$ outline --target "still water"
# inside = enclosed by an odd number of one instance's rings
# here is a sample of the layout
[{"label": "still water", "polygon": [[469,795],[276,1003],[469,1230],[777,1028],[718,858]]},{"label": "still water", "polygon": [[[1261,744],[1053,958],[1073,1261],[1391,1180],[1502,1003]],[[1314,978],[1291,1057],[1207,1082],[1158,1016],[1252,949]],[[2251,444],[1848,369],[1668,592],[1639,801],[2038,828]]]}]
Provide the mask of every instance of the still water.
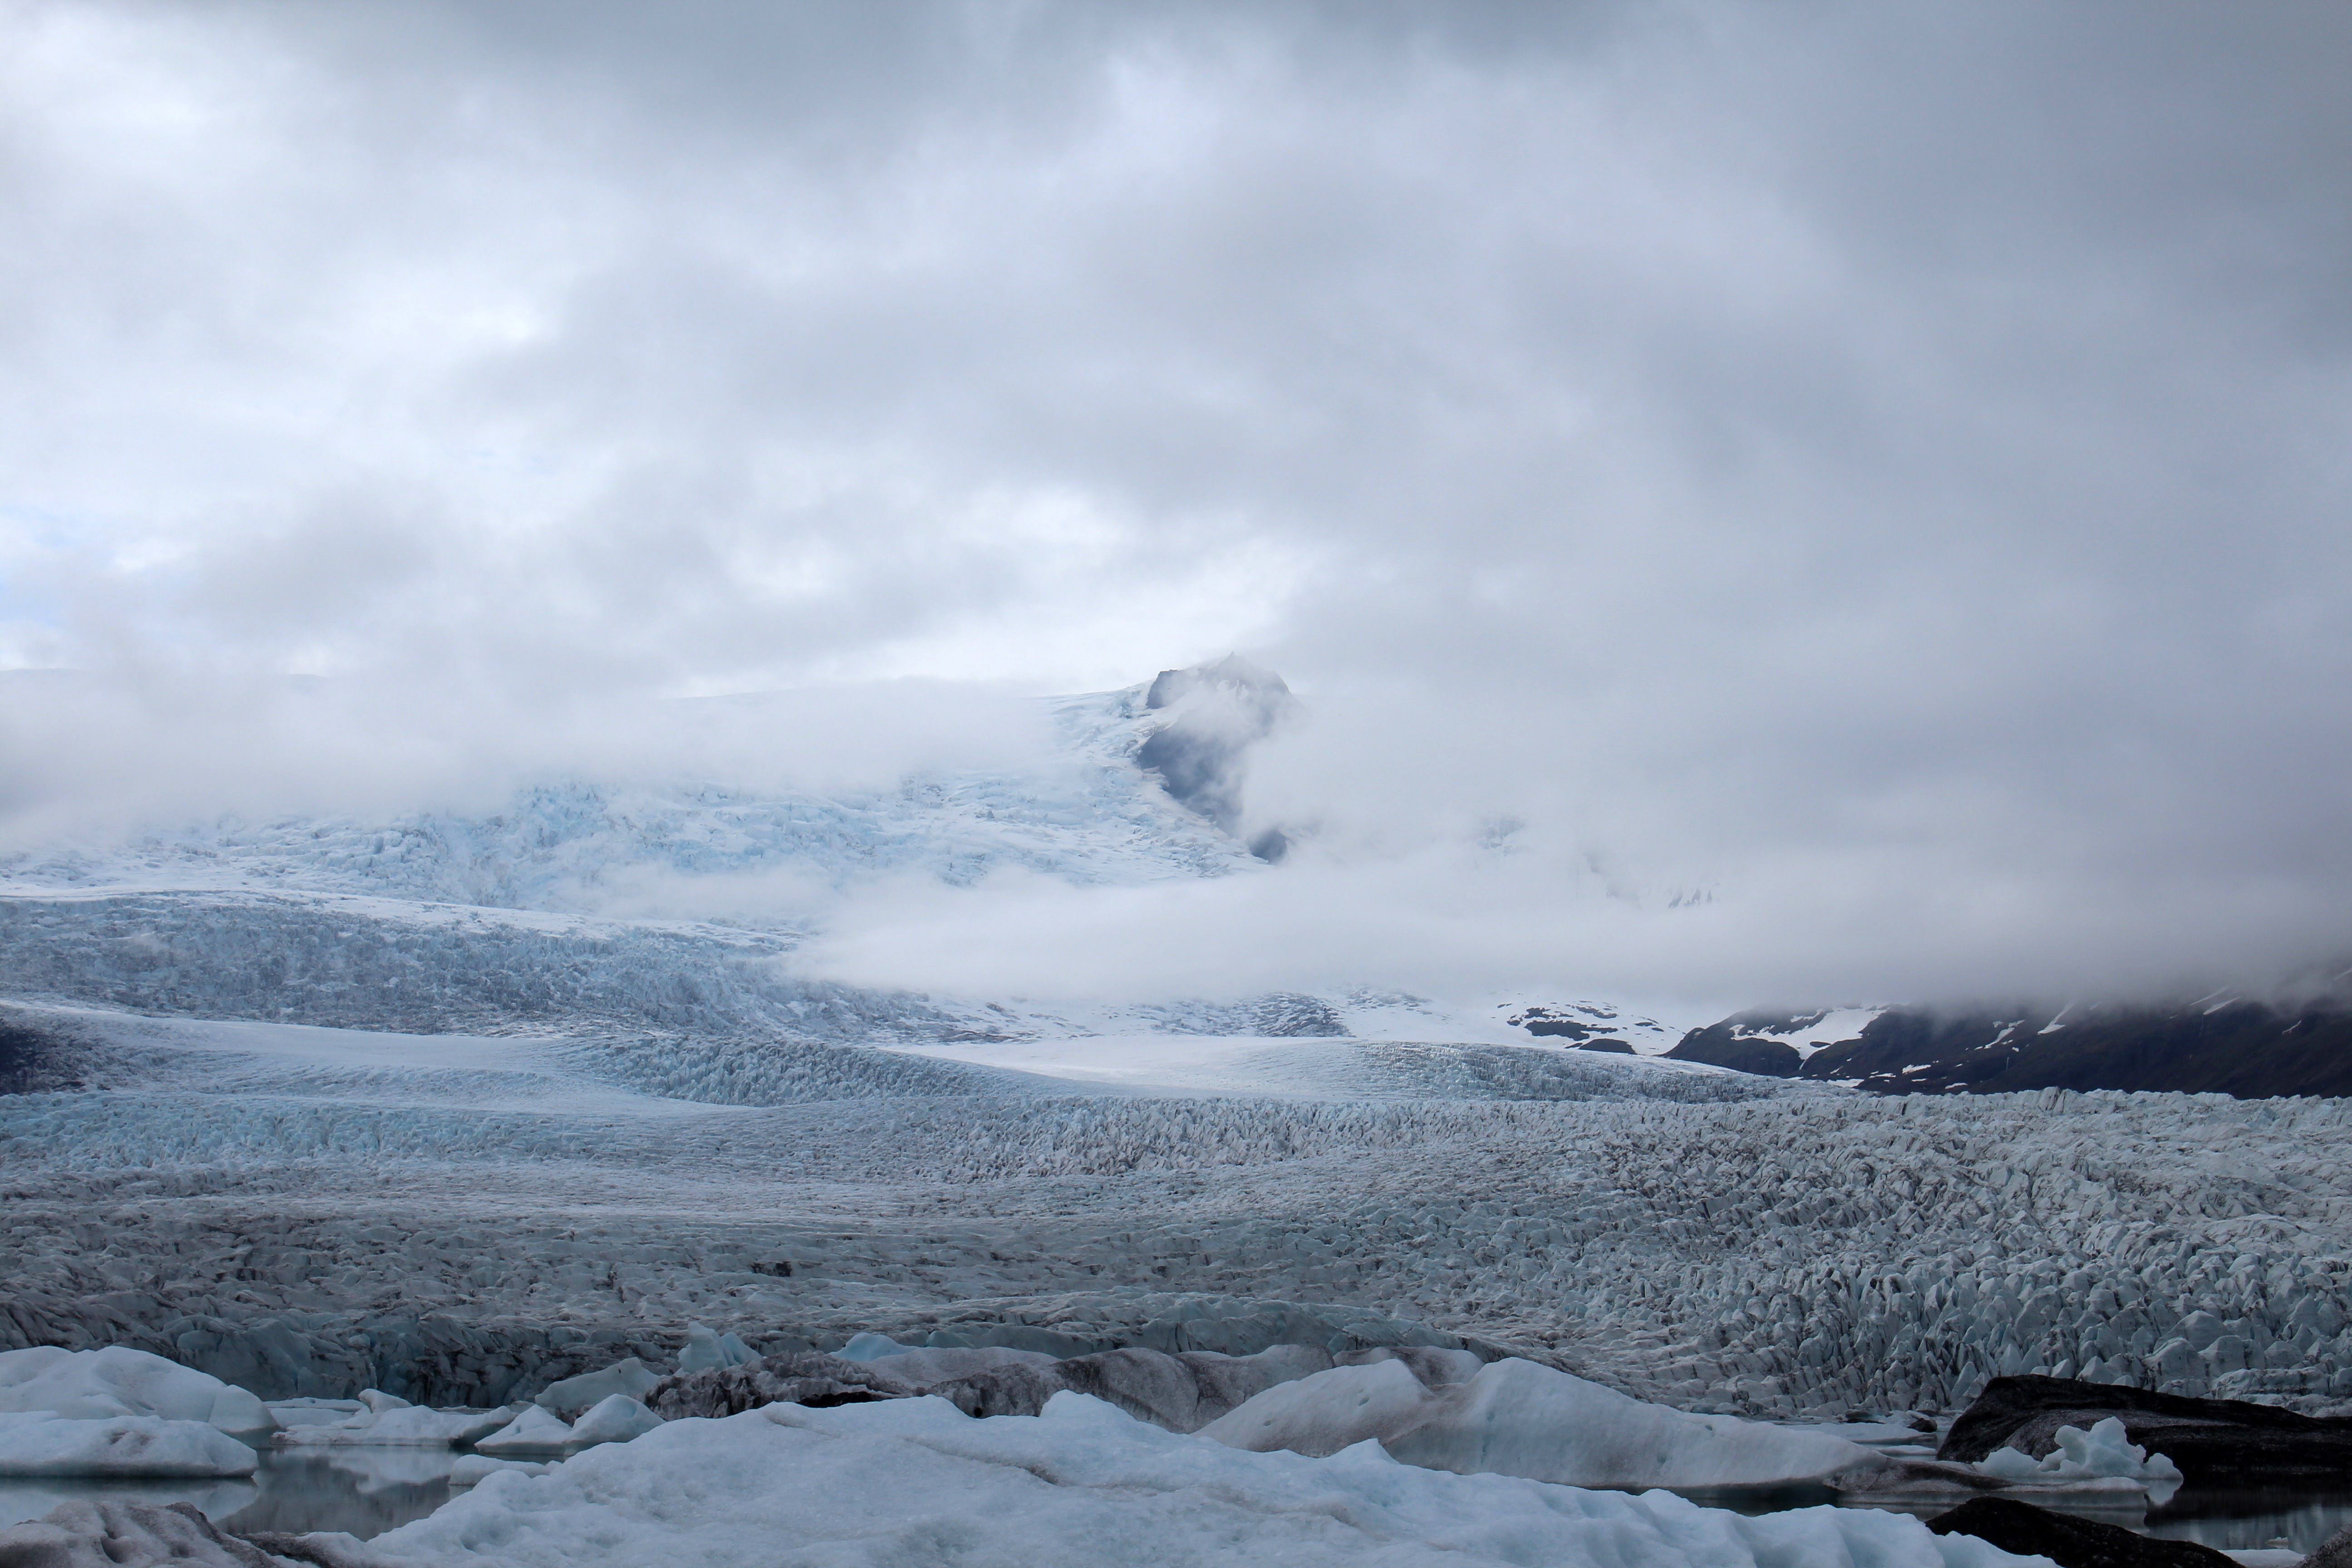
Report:
[{"label": "still water", "polygon": [[102,1498],[158,1503],[190,1502],[231,1532],[339,1531],[364,1539],[431,1513],[453,1494],[447,1478],[459,1454],[446,1447],[341,1447],[327,1452],[261,1448],[257,1476],[241,1480],[131,1481],[0,1480],[0,1527],[43,1515],[68,1500]]}]

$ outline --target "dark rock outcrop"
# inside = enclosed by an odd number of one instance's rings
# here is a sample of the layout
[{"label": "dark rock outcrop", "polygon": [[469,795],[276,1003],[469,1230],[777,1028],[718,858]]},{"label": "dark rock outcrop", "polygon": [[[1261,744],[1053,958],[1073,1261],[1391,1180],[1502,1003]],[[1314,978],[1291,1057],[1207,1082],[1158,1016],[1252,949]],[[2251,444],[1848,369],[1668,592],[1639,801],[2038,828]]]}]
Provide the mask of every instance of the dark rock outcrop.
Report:
[{"label": "dark rock outcrop", "polygon": [[[1175,800],[1231,833],[1240,826],[1245,752],[1297,710],[1297,703],[1280,676],[1231,655],[1224,659],[1189,669],[1160,671],[1144,698],[1147,710],[1170,713],[1168,721],[1144,739],[1137,756],[1139,766],[1159,775],[1165,791]],[[1290,849],[1290,837],[1276,827],[1258,833],[1249,842],[1253,853],[1268,861],[1281,859]]]},{"label": "dark rock outcrop", "polygon": [[2234,1561],[2221,1552],[2196,1542],[2154,1539],[2112,1524],[2059,1513],[2006,1498],[1977,1498],[1927,1521],[1928,1528],[1937,1534],[1968,1534],[2019,1556],[2044,1555],[2062,1568],[2234,1568]]},{"label": "dark rock outcrop", "polygon": [[1796,1033],[1825,1015],[1741,1014],[1686,1035],[1668,1056],[1769,1076],[1822,1079],[1885,1093],[2018,1092],[2048,1088],[2225,1093],[2241,1099],[2291,1095],[2352,1096],[2352,1000],[2334,995],[2290,1005],[2252,1001],[2063,1009],[2015,1005],[1957,1009],[1893,1007],[1871,1021],[1852,1039],[1827,1041],[1809,1055],[1765,1036]]},{"label": "dark rock outcrop", "polygon": [[1700,1063],[1762,1076],[1787,1078],[1797,1076],[1805,1058],[1783,1040],[1757,1037],[1790,1033],[1826,1015],[1780,1015],[1765,1013],[1743,1013],[1688,1034],[1666,1054],[1669,1058]]},{"label": "dark rock outcrop", "polygon": [[2339,1485],[2352,1470],[2352,1419],[2315,1418],[2270,1405],[2161,1394],[2130,1386],[2025,1375],[1996,1378],[1957,1420],[1938,1448],[1938,1459],[1974,1462],[2006,1446],[2039,1458],[2055,1448],[2055,1430],[2063,1425],[2085,1428],[2110,1415],[2123,1420],[2130,1442],[2170,1458],[2190,1487],[2246,1489]]}]

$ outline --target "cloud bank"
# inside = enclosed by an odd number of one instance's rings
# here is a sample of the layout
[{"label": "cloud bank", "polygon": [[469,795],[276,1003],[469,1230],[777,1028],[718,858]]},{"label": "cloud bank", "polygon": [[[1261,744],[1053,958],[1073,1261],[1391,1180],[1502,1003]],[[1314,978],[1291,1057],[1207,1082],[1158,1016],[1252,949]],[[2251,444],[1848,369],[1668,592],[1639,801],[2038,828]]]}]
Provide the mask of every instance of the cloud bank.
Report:
[{"label": "cloud bank", "polygon": [[[138,776],[140,810],[196,809],[248,787],[170,761],[215,732],[229,775],[395,781],[410,796],[485,790],[528,757],[643,755],[661,699],[914,679],[1030,690],[1102,689],[1239,648],[1288,678],[1314,718],[1259,757],[1250,810],[1318,826],[1314,851],[1244,889],[996,890],[993,904],[881,891],[842,916],[835,961],[866,973],[1186,972],[1561,973],[1717,995],[2134,987],[2340,952],[2352,931],[2351,680],[2352,264],[2352,18],[2326,5],[146,5],[31,3],[0,13],[0,192],[15,239],[0,258],[0,664],[102,672],[123,705],[16,731],[0,788],[16,830]],[[324,727],[283,717],[287,676],[366,688],[375,721]],[[935,713],[880,730],[946,737],[969,728]],[[1519,854],[1461,858],[1500,832]]]}]

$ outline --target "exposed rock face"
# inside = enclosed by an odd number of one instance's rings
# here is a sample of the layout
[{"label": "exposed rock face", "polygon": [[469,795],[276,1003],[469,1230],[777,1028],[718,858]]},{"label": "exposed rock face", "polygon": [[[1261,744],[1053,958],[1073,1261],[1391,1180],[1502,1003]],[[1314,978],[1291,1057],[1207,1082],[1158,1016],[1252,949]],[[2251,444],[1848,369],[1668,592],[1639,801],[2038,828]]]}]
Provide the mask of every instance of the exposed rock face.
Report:
[{"label": "exposed rock face", "polygon": [[1939,1534],[1965,1534],[1983,1540],[2003,1551],[2023,1556],[2042,1555],[2066,1568],[2234,1568],[2234,1559],[2200,1543],[2149,1538],[2113,1524],[2057,1513],[2010,1499],[1977,1498],[1929,1521],[1927,1528]]},{"label": "exposed rock face", "polygon": [[2286,1006],[2243,999],[2217,1008],[2203,1002],[2177,1005],[2066,1009],[2011,1005],[1953,1012],[1913,1007],[1890,1009],[1864,1025],[1856,1037],[1831,1042],[1810,1055],[1755,1035],[1787,1032],[1819,1016],[1744,1013],[1689,1034],[1668,1055],[1759,1074],[1845,1082],[1879,1092],[2010,1092],[2050,1088],[2227,1093],[2238,1098],[2352,1094],[2352,1003],[2330,998]]},{"label": "exposed rock face", "polygon": [[[1170,712],[1169,721],[1145,739],[1136,757],[1140,767],[1158,774],[1170,796],[1231,833],[1240,826],[1245,752],[1297,710],[1297,703],[1279,676],[1232,655],[1223,660],[1189,669],[1161,671],[1150,685],[1144,702],[1148,710]],[[1257,834],[1249,847],[1261,859],[1278,860],[1288,851],[1289,837],[1277,828]]]},{"label": "exposed rock face", "polygon": [[2037,1458],[2051,1452],[2060,1426],[2087,1427],[2110,1415],[2123,1420],[2130,1442],[2171,1458],[2190,1487],[2252,1488],[2338,1484],[2352,1468],[2352,1420],[2313,1417],[2265,1405],[2161,1394],[2129,1386],[2028,1375],[1996,1378],[1956,1422],[1938,1450],[1938,1459],[1974,1462],[2006,1446]]},{"label": "exposed rock face", "polygon": [[1686,1035],[1666,1056],[1675,1059],[1691,1061],[1765,1076],[1787,1078],[1797,1076],[1805,1058],[1783,1041],[1753,1037],[1760,1033],[1777,1033],[1802,1026],[1808,1016],[1741,1014]]},{"label": "exposed rock face", "polygon": [[100,1500],[68,1501],[38,1520],[0,1531],[0,1568],[286,1568],[284,1560],[216,1529],[196,1508],[185,1502],[163,1506]]}]

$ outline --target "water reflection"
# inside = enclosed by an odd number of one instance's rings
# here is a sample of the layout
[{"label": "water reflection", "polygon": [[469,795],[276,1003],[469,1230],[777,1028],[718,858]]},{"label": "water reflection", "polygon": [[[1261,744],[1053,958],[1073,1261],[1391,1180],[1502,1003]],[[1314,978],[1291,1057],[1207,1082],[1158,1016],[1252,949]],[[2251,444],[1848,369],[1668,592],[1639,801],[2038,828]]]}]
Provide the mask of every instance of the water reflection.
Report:
[{"label": "water reflection", "polygon": [[209,1517],[216,1520],[256,1500],[259,1489],[254,1481],[243,1479],[95,1480],[52,1478],[37,1479],[0,1479],[0,1528],[36,1519],[71,1500],[107,1500],[163,1505],[184,1501],[192,1502]]},{"label": "water reflection", "polygon": [[452,1495],[448,1479],[458,1454],[451,1449],[416,1447],[347,1447],[326,1452],[261,1448],[258,1469],[251,1480],[75,1481],[59,1479],[0,1481],[0,1527],[39,1517],[69,1500],[105,1499],[160,1504],[188,1501],[231,1532],[340,1531],[365,1539],[431,1513]]},{"label": "water reflection", "polygon": [[2194,1542],[2225,1551],[2260,1548],[2283,1536],[2292,1549],[2309,1555],[2335,1533],[2352,1525],[2352,1489],[2325,1495],[2272,1492],[2183,1492],[2162,1510],[2151,1510],[2141,1531],[2153,1537]]}]

